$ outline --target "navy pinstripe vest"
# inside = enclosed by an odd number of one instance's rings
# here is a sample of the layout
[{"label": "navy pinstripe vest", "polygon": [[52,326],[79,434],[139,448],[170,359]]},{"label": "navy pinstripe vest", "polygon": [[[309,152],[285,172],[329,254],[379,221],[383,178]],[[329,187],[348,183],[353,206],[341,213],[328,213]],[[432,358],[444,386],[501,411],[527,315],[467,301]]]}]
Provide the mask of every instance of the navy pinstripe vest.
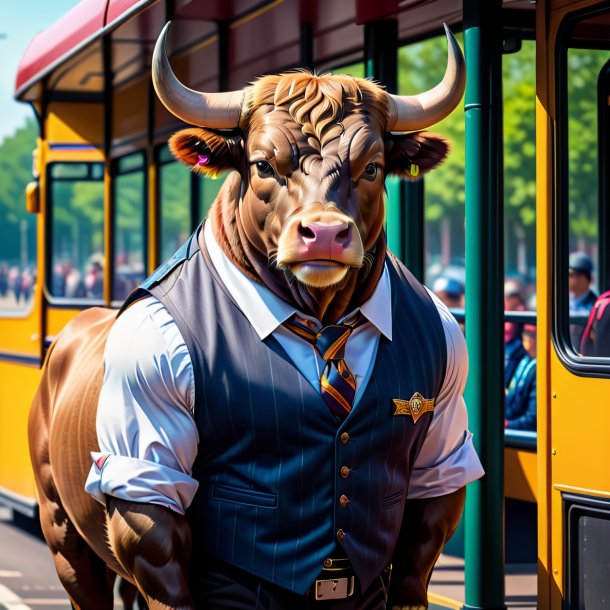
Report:
[{"label": "navy pinstripe vest", "polygon": [[[199,453],[193,472],[201,484],[189,512],[195,553],[215,557],[297,593],[305,593],[319,573],[325,558],[337,554],[339,544],[353,564],[362,592],[391,560],[402,519],[411,469],[433,416],[427,412],[415,422],[409,415],[394,415],[393,398],[409,399],[417,391],[427,398],[437,398],[446,369],[446,340],[438,312],[425,290],[393,256],[388,257],[392,297],[393,341],[381,337],[373,373],[362,398],[340,426],[318,393],[296,368],[273,336],[262,342],[224,286],[194,235],[172,258],[162,265],[141,287],[159,299],[173,316],[188,347],[195,371],[195,416],[200,438]],[[344,494],[350,500],[343,508],[338,499]]]}]

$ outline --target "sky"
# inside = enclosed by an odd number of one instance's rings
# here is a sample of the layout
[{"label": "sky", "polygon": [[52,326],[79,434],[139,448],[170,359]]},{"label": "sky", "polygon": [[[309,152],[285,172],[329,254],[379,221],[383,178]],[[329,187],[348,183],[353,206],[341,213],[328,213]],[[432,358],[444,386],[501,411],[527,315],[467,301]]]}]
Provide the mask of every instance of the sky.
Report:
[{"label": "sky", "polygon": [[20,60],[24,52],[36,33],[46,28],[79,2],[79,0],[0,0],[0,70],[0,141],[24,124],[28,117],[35,117],[29,104],[18,103],[13,98],[16,72]]}]

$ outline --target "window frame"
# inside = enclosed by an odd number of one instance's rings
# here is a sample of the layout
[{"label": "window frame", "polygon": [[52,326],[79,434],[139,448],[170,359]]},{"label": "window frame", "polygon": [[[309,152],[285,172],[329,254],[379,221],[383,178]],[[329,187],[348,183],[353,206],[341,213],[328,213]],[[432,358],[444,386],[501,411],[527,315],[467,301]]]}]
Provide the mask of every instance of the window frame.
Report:
[{"label": "window frame", "polygon": [[[568,116],[568,52],[570,48],[586,48],[608,50],[610,60],[610,45],[583,47],[570,47],[569,38],[575,24],[585,18],[590,18],[600,14],[610,14],[610,1],[600,5],[576,11],[564,17],[558,29],[554,47],[555,73],[555,88],[554,95],[556,111],[551,149],[552,165],[552,227],[549,231],[551,236],[551,292],[552,308],[551,339],[559,360],[572,373],[581,377],[610,378],[610,358],[582,356],[577,353],[572,345],[569,330],[570,321],[568,285],[569,245],[569,167]],[[594,98],[598,100],[597,91]]]},{"label": "window frame", "polygon": [[[162,245],[162,223],[163,225],[162,210],[161,184],[162,176],[162,167],[174,163],[182,166],[187,169],[185,165],[172,156],[167,142],[162,142],[154,148],[154,159],[156,170],[155,174],[156,178],[155,190],[156,194],[156,212],[158,221],[156,227],[157,255],[156,266],[160,265],[164,261],[161,259]],[[189,224],[191,234],[200,225],[199,211],[199,202],[201,186],[200,183],[200,177],[194,172],[190,171],[188,191],[189,203]],[[168,154],[168,158],[161,158],[164,152]]]},{"label": "window frame", "polygon": [[[45,258],[46,264],[43,288],[46,302],[57,309],[84,309],[94,306],[107,307],[106,299],[62,297],[53,295],[51,290],[52,286],[53,252],[54,245],[53,234],[53,221],[55,206],[53,199],[53,185],[57,182],[99,182],[104,188],[104,170],[100,180],[88,179],[56,178],[52,177],[53,168],[59,165],[75,165],[84,164],[90,167],[97,165],[104,167],[103,161],[63,160],[50,162],[45,169],[46,199],[45,238]],[[105,216],[103,220],[102,230],[105,230]],[[104,274],[104,281],[108,281],[105,269]],[[102,194],[102,205],[104,202],[104,194]]]},{"label": "window frame", "polygon": [[[116,179],[119,177],[141,172],[143,177],[143,190],[142,194],[143,206],[142,216],[143,228],[143,251],[144,277],[148,277],[148,269],[147,264],[150,248],[149,232],[148,228],[150,223],[148,202],[150,189],[146,149],[139,149],[112,159],[110,168],[112,205],[110,215],[111,228],[110,235],[110,244],[111,250],[109,259],[110,267],[108,278],[110,285],[110,307],[121,307],[123,300],[114,298],[115,280],[116,232],[118,207],[117,202],[117,184]],[[139,155],[142,161],[141,166],[125,171],[120,170],[120,162],[128,157],[134,157]]]}]

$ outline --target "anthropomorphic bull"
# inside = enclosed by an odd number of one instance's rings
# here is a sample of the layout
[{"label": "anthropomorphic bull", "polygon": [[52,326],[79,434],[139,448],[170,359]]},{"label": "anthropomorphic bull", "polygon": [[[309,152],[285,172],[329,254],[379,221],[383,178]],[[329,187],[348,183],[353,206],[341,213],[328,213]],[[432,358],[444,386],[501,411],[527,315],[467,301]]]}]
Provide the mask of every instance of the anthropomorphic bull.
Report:
[{"label": "anthropomorphic bull", "polygon": [[244,91],[208,95],[189,90],[174,77],[165,53],[166,26],[154,50],[153,77],[158,95],[170,111],[193,126],[172,136],[169,147],[177,158],[204,175],[232,169],[206,220],[187,242],[128,298],[120,313],[98,309],[87,310],[68,325],[51,348],[30,420],[31,452],[37,478],[42,526],[62,581],[76,608],[112,609],[111,571],[135,584],[151,608],[376,610],[427,607],[427,587],[433,565],[461,516],[466,484],[483,474],[468,429],[463,393],[468,362],[463,337],[451,314],[387,251],[384,232],[384,178],[391,173],[413,178],[436,166],[449,149],[443,138],[419,131],[445,117],[461,99],[465,80],[462,53],[449,31],[449,63],[443,82],[430,91],[413,97],[391,96],[370,80],[296,72],[260,78]]}]

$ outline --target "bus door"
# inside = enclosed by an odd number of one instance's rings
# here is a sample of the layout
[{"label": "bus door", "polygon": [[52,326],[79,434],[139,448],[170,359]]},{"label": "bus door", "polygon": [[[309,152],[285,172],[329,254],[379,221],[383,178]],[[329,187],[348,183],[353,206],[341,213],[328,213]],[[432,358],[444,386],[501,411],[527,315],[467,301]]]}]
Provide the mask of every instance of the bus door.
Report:
[{"label": "bus door", "polygon": [[597,316],[608,316],[610,309],[599,308],[598,296],[608,290],[607,209],[608,71],[610,56],[610,7],[589,1],[568,3],[546,3],[548,29],[543,63],[537,71],[548,79],[546,91],[539,90],[539,98],[547,113],[539,124],[539,187],[538,210],[540,220],[538,257],[541,270],[539,285],[539,319],[545,315],[544,332],[548,340],[539,371],[539,472],[543,473],[539,488],[540,607],[601,609],[610,595],[607,567],[610,563],[610,367],[610,324],[602,334]]}]

